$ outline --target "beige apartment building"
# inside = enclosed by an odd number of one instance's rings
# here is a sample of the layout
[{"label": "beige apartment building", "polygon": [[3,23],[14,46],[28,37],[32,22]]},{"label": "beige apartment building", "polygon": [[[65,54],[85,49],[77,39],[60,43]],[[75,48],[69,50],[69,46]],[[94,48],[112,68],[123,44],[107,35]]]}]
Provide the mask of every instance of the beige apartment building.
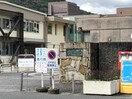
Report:
[{"label": "beige apartment building", "polygon": [[[74,24],[74,22],[68,21],[60,18],[51,17],[47,16],[47,14],[37,11],[27,8],[14,4],[4,1],[0,1],[0,10],[7,12],[8,12],[9,10],[10,14],[15,13],[15,15],[14,16],[12,15],[0,13],[0,26],[1,28],[0,35],[2,39],[3,35],[1,34],[8,34],[11,30],[12,32],[8,38],[14,38],[18,38],[20,34],[21,34],[22,41],[21,43],[23,42],[22,47],[21,45],[22,48],[19,48],[19,46],[14,46],[17,45],[16,42],[19,42],[19,39],[16,39],[16,41],[6,40],[1,40],[0,43],[0,52],[1,50],[0,56],[2,61],[10,61],[16,53],[22,53],[35,54],[35,48],[38,47],[49,47],[58,46],[59,48],[59,45],[62,41],[64,44],[65,40],[64,29],[63,27],[68,25],[69,24]],[[17,23],[14,18],[15,17],[17,17],[19,13],[23,15],[21,27],[21,31],[23,33],[20,33],[20,31],[17,31],[18,27],[16,26],[15,28],[17,29],[12,29],[12,26],[13,28],[15,22]],[[18,51],[21,49],[23,49],[23,52]],[[6,50],[8,50],[8,52],[3,52]],[[47,31],[49,31],[50,29],[51,33]],[[19,19],[18,22],[19,24]]]},{"label": "beige apartment building", "polygon": [[69,33],[69,26],[75,24],[75,22],[73,21],[63,19],[58,17],[52,16],[48,16],[48,33],[47,38],[48,44],[47,42],[47,47],[51,48],[56,47],[54,48],[59,48],[60,47],[60,43],[64,43],[67,42],[68,36],[67,36]]}]

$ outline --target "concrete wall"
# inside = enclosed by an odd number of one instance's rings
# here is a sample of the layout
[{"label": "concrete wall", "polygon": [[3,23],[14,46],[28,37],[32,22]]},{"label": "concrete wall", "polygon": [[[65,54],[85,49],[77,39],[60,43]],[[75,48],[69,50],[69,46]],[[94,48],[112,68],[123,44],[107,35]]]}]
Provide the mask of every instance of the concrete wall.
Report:
[{"label": "concrete wall", "polygon": [[49,2],[48,5],[48,15],[55,15],[59,16],[68,15],[68,3],[66,2]]},{"label": "concrete wall", "polygon": [[75,3],[67,2],[63,1],[65,2],[49,2],[48,5],[48,14],[50,15],[54,15],[62,17],[62,16],[73,15],[79,15],[80,8],[79,10],[79,8]]},{"label": "concrete wall", "polygon": [[80,14],[80,10],[79,6],[78,6],[74,3],[68,2],[68,15],[79,15]]},{"label": "concrete wall", "polygon": [[126,8],[117,8],[117,15],[123,16],[128,15],[132,15],[132,8],[130,7]]},{"label": "concrete wall", "polygon": [[132,42],[132,36],[131,38],[132,32],[132,17],[111,17],[107,18],[96,18],[80,19],[80,20],[78,19],[77,23],[77,27],[83,27],[81,28],[85,31],[89,30],[90,32],[90,40],[88,41],[93,42]]}]

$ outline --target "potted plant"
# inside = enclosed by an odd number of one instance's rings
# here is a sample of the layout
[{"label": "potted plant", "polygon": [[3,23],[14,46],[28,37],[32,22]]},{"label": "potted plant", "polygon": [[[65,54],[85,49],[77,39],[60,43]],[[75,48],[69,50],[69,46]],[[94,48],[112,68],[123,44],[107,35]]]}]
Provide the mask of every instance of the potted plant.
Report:
[{"label": "potted plant", "polygon": [[111,95],[119,92],[119,77],[115,76],[117,77],[114,77],[110,79],[103,80],[99,79],[92,79],[89,77],[83,81],[83,94],[96,94],[107,95]]}]

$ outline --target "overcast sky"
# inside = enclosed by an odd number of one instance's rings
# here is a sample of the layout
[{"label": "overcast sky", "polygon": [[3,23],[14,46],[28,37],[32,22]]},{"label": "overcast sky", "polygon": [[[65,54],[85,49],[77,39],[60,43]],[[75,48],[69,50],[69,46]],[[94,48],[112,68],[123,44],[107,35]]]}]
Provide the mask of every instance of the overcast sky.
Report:
[{"label": "overcast sky", "polygon": [[127,7],[132,7],[132,0],[66,0],[68,1],[76,3],[79,7],[80,5],[80,9],[90,12],[101,14],[115,14],[116,12],[116,8]]}]

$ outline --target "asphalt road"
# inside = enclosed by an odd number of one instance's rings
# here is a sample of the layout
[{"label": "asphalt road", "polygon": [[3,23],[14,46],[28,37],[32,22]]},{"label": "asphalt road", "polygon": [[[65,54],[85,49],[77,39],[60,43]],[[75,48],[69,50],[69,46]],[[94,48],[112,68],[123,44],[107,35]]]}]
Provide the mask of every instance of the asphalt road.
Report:
[{"label": "asphalt road", "polygon": [[107,96],[92,95],[75,94],[65,93],[63,93],[57,95],[45,93],[30,92],[0,92],[0,99],[132,99],[132,97],[129,95],[121,95]]},{"label": "asphalt road", "polygon": [[[82,85],[81,83],[77,83],[75,89],[76,87],[75,92],[76,90],[75,94],[72,94],[71,91],[71,83],[59,84],[61,83],[57,82],[56,85],[60,90],[61,91],[60,94],[56,95],[45,93],[39,93],[35,91],[35,88],[40,86],[41,84],[40,75],[36,74],[26,76],[28,75],[25,75],[24,78],[24,87],[22,92],[20,92],[20,73],[13,73],[9,72],[9,73],[2,72],[1,74],[0,72],[0,99],[69,99],[67,98],[72,99],[132,99],[131,95],[122,94],[118,94],[111,96],[95,95],[84,95],[82,92]],[[44,83],[48,85],[49,85],[49,77],[47,76],[46,75]]]},{"label": "asphalt road", "polygon": [[[3,72],[1,73],[0,74],[0,92],[12,92],[16,91],[14,92],[20,91],[20,87],[21,83],[20,81],[21,77],[20,73],[12,72],[13,73],[9,72]],[[34,74],[30,74],[27,76],[28,75],[24,75],[23,80],[23,90],[26,91],[30,91],[34,92],[36,89],[36,88],[41,86],[41,78],[40,74],[32,73]],[[66,92],[71,93],[72,91],[72,84],[71,82],[65,83],[60,83],[59,81],[59,77],[57,76],[55,76],[55,88],[59,88],[60,89],[60,93],[62,93]],[[83,87],[82,89],[83,85],[82,87],[82,82],[76,82],[75,85],[75,93],[82,93]],[[44,78],[44,86],[50,86],[50,79],[49,75],[45,75]]]}]

